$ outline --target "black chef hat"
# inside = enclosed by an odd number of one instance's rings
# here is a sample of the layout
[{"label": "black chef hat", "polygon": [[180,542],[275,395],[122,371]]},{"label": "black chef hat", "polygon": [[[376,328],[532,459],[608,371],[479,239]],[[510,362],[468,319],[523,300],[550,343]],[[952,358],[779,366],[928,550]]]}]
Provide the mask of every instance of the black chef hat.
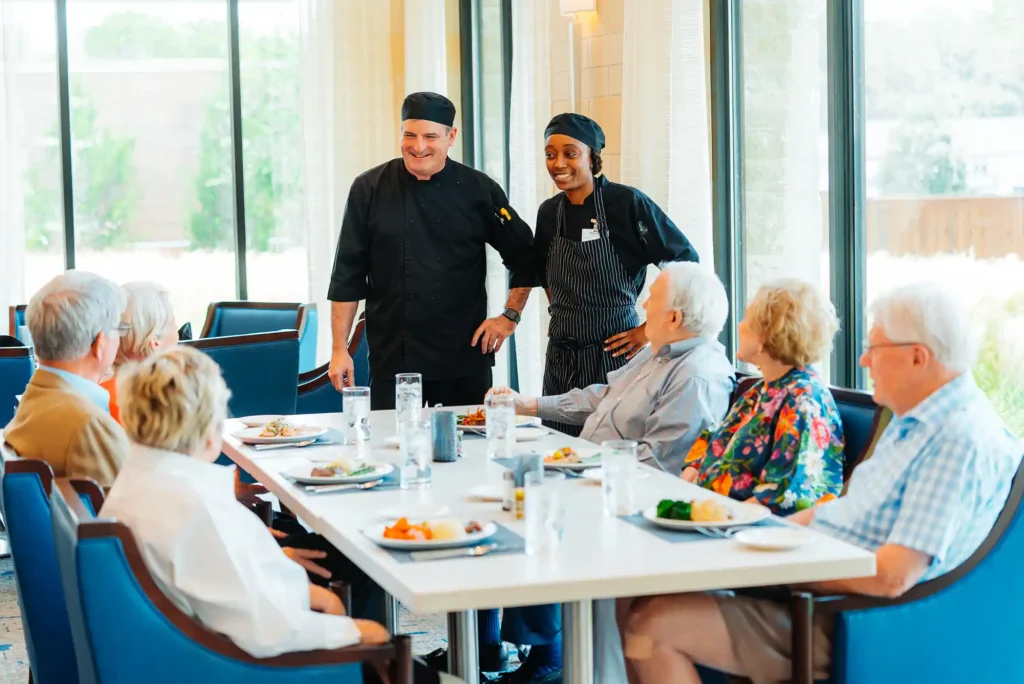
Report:
[{"label": "black chef hat", "polygon": [[572,113],[563,113],[552,118],[544,132],[545,139],[555,134],[566,135],[579,141],[595,151],[600,152],[605,144],[605,136],[603,131],[596,121],[580,114]]},{"label": "black chef hat", "polygon": [[417,119],[435,122],[448,127],[453,127],[456,109],[453,103],[445,96],[431,92],[416,92],[407,96],[402,104],[401,116],[402,120]]}]

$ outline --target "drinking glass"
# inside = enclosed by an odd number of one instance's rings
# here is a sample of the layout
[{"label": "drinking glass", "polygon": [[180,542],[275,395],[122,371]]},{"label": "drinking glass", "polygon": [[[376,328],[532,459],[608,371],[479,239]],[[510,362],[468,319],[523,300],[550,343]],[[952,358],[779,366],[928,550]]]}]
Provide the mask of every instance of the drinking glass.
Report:
[{"label": "drinking glass", "polygon": [[487,453],[489,459],[511,458],[515,447],[515,413],[514,398],[512,394],[490,395],[486,400],[486,421]]},{"label": "drinking glass", "polygon": [[371,407],[370,387],[346,387],[342,389],[343,401],[343,410],[346,428],[345,438],[348,445],[364,446],[370,439],[370,427],[369,422]]},{"label": "drinking glass", "polygon": [[421,413],[423,404],[422,383],[422,376],[418,373],[404,373],[395,375],[396,433],[400,433],[402,424],[406,422],[413,422],[421,420]]},{"label": "drinking glass", "polygon": [[539,472],[531,470],[524,474],[524,488],[525,524],[526,529],[525,542],[525,550],[527,554],[534,555],[547,551],[554,551],[560,546],[563,538],[564,520],[564,510],[560,490],[556,484],[546,479],[543,471]]},{"label": "drinking glass", "polygon": [[637,442],[630,440],[614,440],[603,442],[601,450],[601,455],[603,471],[602,480],[604,512],[609,516],[628,516],[635,513],[633,486],[637,464]]},{"label": "drinking glass", "polygon": [[432,473],[431,468],[433,443],[431,425],[430,421],[409,421],[401,424],[399,435],[399,441],[402,463],[400,474],[400,485],[402,489],[423,489],[430,488],[432,484]]}]

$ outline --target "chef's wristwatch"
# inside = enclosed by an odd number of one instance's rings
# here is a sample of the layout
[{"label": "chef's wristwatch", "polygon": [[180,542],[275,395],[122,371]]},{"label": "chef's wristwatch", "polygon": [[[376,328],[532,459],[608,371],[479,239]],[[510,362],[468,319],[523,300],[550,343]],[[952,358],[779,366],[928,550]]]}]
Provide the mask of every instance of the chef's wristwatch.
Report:
[{"label": "chef's wristwatch", "polygon": [[514,323],[518,324],[520,322],[521,318],[520,314],[516,310],[511,308],[507,308],[501,315],[505,317]]}]

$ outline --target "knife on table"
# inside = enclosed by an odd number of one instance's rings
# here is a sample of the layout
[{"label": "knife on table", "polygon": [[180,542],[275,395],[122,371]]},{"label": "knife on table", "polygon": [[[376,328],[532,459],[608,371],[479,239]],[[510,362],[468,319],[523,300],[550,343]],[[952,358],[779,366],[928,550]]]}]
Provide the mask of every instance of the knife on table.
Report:
[{"label": "knife on table", "polygon": [[493,551],[503,550],[497,543],[492,543],[473,547],[424,551],[411,552],[411,558],[415,561],[425,561],[446,559],[464,557],[473,557],[485,555]]}]

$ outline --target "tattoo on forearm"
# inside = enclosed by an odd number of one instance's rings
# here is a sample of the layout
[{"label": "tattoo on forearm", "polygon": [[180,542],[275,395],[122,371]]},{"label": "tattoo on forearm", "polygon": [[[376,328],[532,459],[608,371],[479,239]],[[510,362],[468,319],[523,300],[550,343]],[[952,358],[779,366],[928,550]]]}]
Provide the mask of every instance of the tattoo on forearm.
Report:
[{"label": "tattoo on forearm", "polygon": [[514,288],[509,292],[509,296],[506,304],[506,308],[511,308],[521,313],[525,307],[531,290],[531,288]]}]

